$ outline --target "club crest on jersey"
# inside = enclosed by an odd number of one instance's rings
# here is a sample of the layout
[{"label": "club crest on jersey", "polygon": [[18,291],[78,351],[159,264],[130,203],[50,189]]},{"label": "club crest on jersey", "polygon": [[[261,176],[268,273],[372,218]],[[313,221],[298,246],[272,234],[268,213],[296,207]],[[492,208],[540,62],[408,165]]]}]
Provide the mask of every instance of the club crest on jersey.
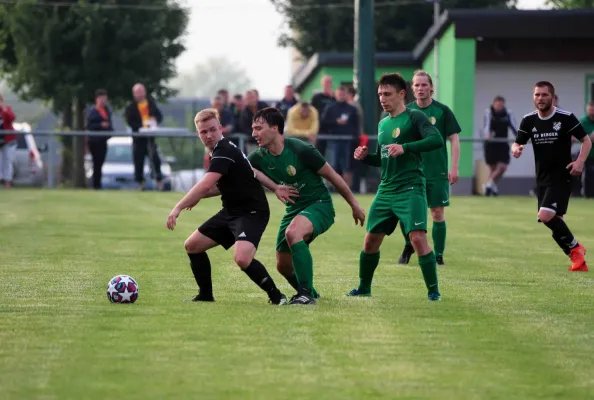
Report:
[{"label": "club crest on jersey", "polygon": [[556,122],[553,124],[553,128],[555,131],[559,131],[561,127],[561,122]]},{"label": "club crest on jersey", "polygon": [[400,128],[395,128],[392,132],[392,134],[393,138],[397,138],[400,134]]},{"label": "club crest on jersey", "polygon": [[294,166],[290,165],[289,165],[286,170],[288,175],[291,176],[295,176],[296,174],[296,168]]},{"label": "club crest on jersey", "polygon": [[432,115],[429,119],[429,120],[433,126],[434,124],[435,126],[436,120],[437,119],[433,116]]}]

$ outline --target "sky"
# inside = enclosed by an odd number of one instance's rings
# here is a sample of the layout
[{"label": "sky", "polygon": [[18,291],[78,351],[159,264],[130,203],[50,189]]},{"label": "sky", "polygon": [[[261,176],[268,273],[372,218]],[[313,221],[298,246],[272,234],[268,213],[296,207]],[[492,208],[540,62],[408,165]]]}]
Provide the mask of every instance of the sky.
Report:
[{"label": "sky", "polygon": [[[286,25],[283,16],[276,11],[270,0],[185,0],[191,11],[187,34],[185,40],[187,50],[177,60],[178,71],[188,71],[208,58],[223,57],[244,69],[262,98],[282,98],[283,86],[291,82],[291,54],[289,49],[281,48],[276,44],[280,34],[285,31]],[[544,8],[545,0],[518,0],[518,7],[526,9]]]}]

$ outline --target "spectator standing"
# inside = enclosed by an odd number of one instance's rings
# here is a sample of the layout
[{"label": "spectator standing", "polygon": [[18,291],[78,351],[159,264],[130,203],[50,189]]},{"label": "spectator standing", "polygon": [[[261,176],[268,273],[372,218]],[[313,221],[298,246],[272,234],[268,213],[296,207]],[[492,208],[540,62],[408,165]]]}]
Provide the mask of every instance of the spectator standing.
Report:
[{"label": "spectator standing", "polygon": [[[594,151],[591,150],[585,163],[584,174],[584,196],[590,198],[594,197]],[[594,142],[594,101],[590,101],[586,108],[586,114],[580,120],[580,121],[586,132]]]},{"label": "spectator standing", "polygon": [[[351,190],[356,193],[367,191],[363,188],[361,188],[361,181],[365,186],[365,180],[368,169],[366,164],[362,163],[352,163],[353,182]],[[347,85],[347,102],[356,108],[358,113],[359,127],[359,135],[364,135],[364,124],[363,109],[358,100],[357,92],[353,85]],[[353,155],[357,147],[362,144],[355,140],[352,145],[352,151]]]},{"label": "spectator standing", "polygon": [[494,195],[498,195],[498,183],[505,173],[510,162],[510,148],[509,143],[498,141],[489,141],[493,138],[500,139],[508,139],[508,133],[510,128],[516,136],[517,134],[517,125],[512,112],[505,107],[505,99],[501,96],[496,96],[491,106],[486,109],[484,115],[484,135],[486,140],[484,146],[485,160],[490,169],[490,173],[487,184],[483,188],[484,195],[489,196]]},{"label": "spectator standing", "polygon": [[336,135],[348,136],[352,139],[334,139],[328,140],[326,156],[328,162],[338,173],[342,175],[346,183],[351,187],[352,181],[351,160],[353,156],[352,148],[358,141],[360,133],[358,112],[356,108],[348,103],[346,89],[345,85],[340,85],[336,91],[336,102],[328,106],[325,110],[322,117],[323,124],[328,127],[330,137]]},{"label": "spectator standing", "polygon": [[[312,98],[311,103],[313,107],[315,107],[321,117],[324,111],[327,106],[334,103],[335,99],[333,89],[333,78],[329,75],[324,75],[321,79],[322,92],[315,94]],[[324,155],[326,151],[326,140],[317,140],[317,147],[320,153]],[[319,134],[327,134],[329,131],[329,127],[325,125],[323,119],[320,122]]]},{"label": "spectator standing", "polygon": [[159,190],[162,190],[163,186],[161,168],[161,161],[157,149],[155,137],[143,137],[139,133],[140,128],[155,128],[163,121],[163,116],[156,103],[151,97],[147,97],[146,90],[143,84],[138,83],[133,86],[133,101],[125,108],[125,119],[127,124],[131,129],[133,133],[133,156],[135,177],[139,190],[143,190],[144,186],[144,172],[145,158],[148,156],[151,161],[156,178]]},{"label": "spectator standing", "polygon": [[[86,130],[91,131],[113,131],[112,116],[112,111],[107,104],[108,98],[107,92],[102,89],[98,89],[95,94],[95,105],[88,110],[86,121]],[[89,135],[87,138],[87,144],[92,157],[93,167],[93,188],[97,190],[101,189],[102,169],[107,153],[108,147],[107,142],[110,136],[103,136]]]},{"label": "spectator standing", "polygon": [[[18,135],[14,134],[0,134],[0,181],[7,189],[12,187],[13,179],[13,165],[16,154],[17,142]],[[15,115],[10,106],[4,103],[4,98],[0,92],[0,130],[5,130],[9,131],[14,130],[12,123],[15,121]]]},{"label": "spectator standing", "polygon": [[219,94],[212,99],[211,103],[212,107],[218,111],[219,115],[219,120],[221,124],[222,128],[223,135],[226,136],[233,132],[234,123],[233,119],[233,115],[230,109],[225,104],[224,97]]},{"label": "spectator standing", "polygon": [[234,125],[233,126],[233,132],[240,132],[240,118],[241,114],[245,108],[245,104],[244,102],[243,95],[237,94],[233,96],[232,101],[230,105],[230,109],[233,116]]},{"label": "spectator standing", "polygon": [[255,88],[246,92],[244,99],[245,99],[245,107],[240,116],[239,133],[246,135],[246,148],[241,150],[248,154],[257,147],[256,141],[252,137],[252,120],[255,113],[260,110],[268,107],[268,104],[259,100],[259,93]]},{"label": "spectator standing", "polygon": [[296,137],[315,145],[317,134],[319,130],[319,116],[317,111],[313,106],[306,102],[300,102],[290,108],[287,114],[287,124],[285,128],[285,133]]},{"label": "spectator standing", "polygon": [[274,107],[278,109],[286,120],[287,118],[289,109],[290,109],[298,103],[298,101],[295,96],[294,89],[292,85],[287,85],[285,88],[285,92],[284,96],[282,100],[276,103]]}]

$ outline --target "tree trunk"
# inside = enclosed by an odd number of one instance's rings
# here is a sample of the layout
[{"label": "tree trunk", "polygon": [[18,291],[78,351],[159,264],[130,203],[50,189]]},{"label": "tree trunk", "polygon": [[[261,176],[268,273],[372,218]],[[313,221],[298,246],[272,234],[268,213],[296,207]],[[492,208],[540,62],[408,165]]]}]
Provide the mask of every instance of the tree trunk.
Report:
[{"label": "tree trunk", "polygon": [[[73,147],[72,136],[61,136],[61,140],[63,145],[62,154],[61,183],[66,185],[72,182],[72,161]],[[71,131],[73,124],[73,115],[72,104],[70,103],[62,111],[62,121],[61,127],[63,131]]]},{"label": "tree trunk", "polygon": [[[85,136],[73,136],[73,179],[74,187],[79,188],[83,188],[87,187],[86,177],[84,165],[85,145]],[[75,129],[77,131],[83,131],[85,127],[84,120],[84,110],[85,104],[83,100],[77,98],[75,109],[75,116],[76,120]]]}]

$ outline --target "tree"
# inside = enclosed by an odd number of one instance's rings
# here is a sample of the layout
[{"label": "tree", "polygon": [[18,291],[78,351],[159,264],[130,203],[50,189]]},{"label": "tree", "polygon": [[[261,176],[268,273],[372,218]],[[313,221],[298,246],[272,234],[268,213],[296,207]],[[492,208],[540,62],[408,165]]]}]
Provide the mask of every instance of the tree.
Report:
[{"label": "tree", "polygon": [[224,58],[212,58],[201,64],[198,64],[188,71],[182,72],[171,82],[171,86],[177,89],[180,96],[185,97],[210,97],[216,94],[219,89],[226,88],[231,94],[244,92],[251,87],[251,80],[244,69],[230,61]]},{"label": "tree", "polygon": [[590,8],[594,8],[594,0],[547,0],[546,5],[550,6],[555,9],[569,9]]},{"label": "tree", "polygon": [[[187,24],[188,12],[170,0],[151,0],[151,6],[131,6],[128,0],[83,0],[71,0],[52,3],[42,3],[35,0],[21,0],[13,4],[0,6],[0,38],[5,45],[0,47],[0,69],[12,89],[24,100],[40,99],[51,104],[55,112],[61,114],[64,129],[84,130],[84,112],[87,105],[93,101],[93,93],[97,88],[108,89],[111,103],[116,107],[122,106],[131,95],[131,87],[137,82],[143,82],[154,96],[161,100],[175,92],[164,84],[175,75],[174,61],[185,49],[180,40]],[[83,137],[76,137],[73,141],[73,179],[75,186],[85,186],[83,161],[84,151]],[[65,154],[64,158],[67,165],[69,155]],[[71,140],[65,140],[67,148]]]},{"label": "tree", "polygon": [[[291,32],[280,34],[279,45],[286,47],[290,46],[295,48],[307,59],[317,52],[330,51],[352,52],[354,41],[354,8],[354,0],[336,0],[330,4],[325,0],[271,0],[277,10],[286,17]],[[411,51],[433,23],[433,4],[419,0],[414,2],[404,1],[400,6],[396,2],[382,5],[378,2],[375,11],[375,36],[376,50],[380,52],[397,51]],[[502,8],[515,6],[517,0],[441,0],[441,8]]]}]

